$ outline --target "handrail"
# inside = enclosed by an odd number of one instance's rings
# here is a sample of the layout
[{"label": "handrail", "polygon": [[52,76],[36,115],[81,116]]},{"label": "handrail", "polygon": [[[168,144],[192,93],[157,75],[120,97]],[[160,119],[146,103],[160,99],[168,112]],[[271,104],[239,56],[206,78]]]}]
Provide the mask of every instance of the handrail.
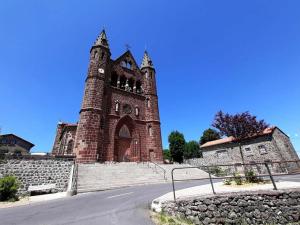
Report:
[{"label": "handrail", "polygon": [[[259,162],[255,162],[248,164],[239,163],[238,165],[236,164],[217,165],[201,166],[183,167],[173,168],[171,172],[172,184],[174,201],[176,202],[175,187],[175,182],[180,181],[202,180],[206,180],[209,179],[212,189],[213,194],[216,194],[214,187],[213,180],[234,178],[234,176],[227,176],[213,177],[211,173],[211,167],[228,166],[228,167],[233,166],[245,166],[250,165],[248,166],[259,165],[264,165],[267,171],[267,174],[260,174],[255,176],[258,177],[269,177],[272,183],[274,191],[278,189],[277,188],[275,181],[273,177],[276,176],[282,176],[299,175],[300,173],[294,173],[290,174],[288,173],[276,174],[272,173],[268,164],[281,164],[293,162],[297,164],[298,168],[299,166],[300,160],[293,160],[291,161],[275,161]],[[205,178],[191,179],[174,179],[174,172],[175,170],[188,169],[192,169],[195,168],[201,169],[206,168],[208,172],[209,177]],[[241,178],[247,178],[246,174],[243,176],[240,175]]]},{"label": "handrail", "polygon": [[164,175],[164,179],[167,180],[166,174],[166,170],[158,164],[152,161],[149,161],[148,163],[148,167],[151,167],[149,165],[150,163],[154,164],[155,167],[154,167],[157,174],[157,168],[158,168],[163,171]]}]

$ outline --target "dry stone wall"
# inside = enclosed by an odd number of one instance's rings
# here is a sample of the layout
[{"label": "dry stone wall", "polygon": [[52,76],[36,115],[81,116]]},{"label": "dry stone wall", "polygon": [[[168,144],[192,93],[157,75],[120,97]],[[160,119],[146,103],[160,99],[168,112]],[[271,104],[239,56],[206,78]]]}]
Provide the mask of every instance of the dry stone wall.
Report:
[{"label": "dry stone wall", "polygon": [[270,224],[286,224],[300,221],[300,189],[292,189],[294,190],[282,191],[271,191],[244,193],[240,193],[221,195],[211,196],[193,199],[181,200],[176,203],[172,202],[168,202],[164,203],[162,208],[165,213],[174,216],[183,217],[193,221],[196,225],[203,224]]},{"label": "dry stone wall", "polygon": [[28,187],[30,186],[55,184],[55,188],[51,188],[50,192],[62,192],[67,190],[68,183],[73,163],[74,162],[69,160],[63,159],[6,159],[1,161],[0,162],[0,177],[7,175],[13,175],[17,177],[21,184],[19,191],[20,194],[28,194]]}]

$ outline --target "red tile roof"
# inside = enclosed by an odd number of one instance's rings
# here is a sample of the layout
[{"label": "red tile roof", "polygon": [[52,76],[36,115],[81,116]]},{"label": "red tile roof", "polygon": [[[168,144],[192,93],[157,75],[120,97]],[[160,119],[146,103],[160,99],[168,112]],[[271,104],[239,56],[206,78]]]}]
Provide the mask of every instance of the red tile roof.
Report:
[{"label": "red tile roof", "polygon": [[[217,145],[226,143],[230,143],[236,141],[237,139],[232,136],[230,137],[228,137],[212,141],[206,143],[200,146],[200,148],[203,148]],[[273,133],[273,131],[278,127],[268,127],[270,128],[266,128],[262,133],[258,133],[257,135],[254,135],[250,137],[249,138],[253,138],[266,135]],[[244,138],[247,139],[248,139],[248,138]]]}]

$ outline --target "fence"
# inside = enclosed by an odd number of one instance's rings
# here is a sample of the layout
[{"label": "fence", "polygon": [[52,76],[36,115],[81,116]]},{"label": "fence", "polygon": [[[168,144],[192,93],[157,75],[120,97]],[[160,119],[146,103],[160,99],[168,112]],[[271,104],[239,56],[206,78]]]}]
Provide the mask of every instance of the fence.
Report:
[{"label": "fence", "polygon": [[[279,176],[283,177],[293,175],[300,175],[300,160],[295,161],[279,161],[273,162],[269,161],[263,162],[254,162],[246,164],[239,163],[235,164],[213,165],[208,166],[190,167],[186,167],[174,168],[171,172],[172,182],[174,201],[176,200],[175,182],[183,181],[200,180],[209,180],[211,185],[212,191],[213,194],[217,194],[214,187],[214,180],[230,180],[234,179],[245,180],[249,180],[251,175],[252,178],[260,179],[266,181],[270,180],[273,186],[274,190],[277,190],[276,181],[275,183],[274,177]],[[208,177],[202,178],[198,178],[188,179],[190,178],[182,179],[174,179],[174,171],[178,170],[187,169],[193,169],[196,168],[206,171],[208,173]]]}]

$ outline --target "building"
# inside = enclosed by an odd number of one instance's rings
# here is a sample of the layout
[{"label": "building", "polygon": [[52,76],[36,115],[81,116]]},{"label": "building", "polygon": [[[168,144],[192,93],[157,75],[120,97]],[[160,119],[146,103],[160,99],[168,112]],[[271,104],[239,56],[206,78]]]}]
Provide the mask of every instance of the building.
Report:
[{"label": "building", "polygon": [[[266,128],[262,133],[239,141],[232,137],[229,137],[213,141],[208,142],[200,146],[203,156],[203,158],[189,160],[192,165],[213,165],[236,164],[246,163],[263,162],[268,162],[289,161],[300,160],[288,136],[281,130],[278,127]],[[291,170],[295,167],[299,167],[297,163],[289,163],[287,169]],[[274,168],[279,166],[274,164]],[[241,150],[239,149],[241,144]]]},{"label": "building", "polygon": [[162,161],[162,148],[160,123],[156,82],[156,75],[154,66],[147,52],[145,52],[140,68],[137,64],[131,52],[128,50],[115,60],[111,59],[111,54],[107,37],[104,30],[103,30],[90,50],[90,59],[88,71],[85,83],[84,95],[78,124],[73,124],[59,123],[57,129],[55,141],[52,153],[55,155],[75,154],[78,162],[85,163],[99,161],[116,161],[120,162],[125,161]]},{"label": "building", "polygon": [[27,141],[16,135],[12,134],[3,134],[5,135],[0,135],[0,155],[18,155],[16,156],[25,155],[29,155],[30,153],[30,149],[35,145]]}]

